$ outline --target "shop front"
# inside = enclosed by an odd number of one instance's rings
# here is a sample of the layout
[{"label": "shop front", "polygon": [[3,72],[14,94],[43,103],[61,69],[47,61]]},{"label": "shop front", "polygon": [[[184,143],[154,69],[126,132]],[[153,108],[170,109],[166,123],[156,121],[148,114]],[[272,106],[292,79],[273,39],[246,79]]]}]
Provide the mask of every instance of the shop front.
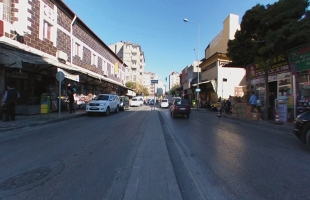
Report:
[{"label": "shop front", "polygon": [[275,108],[279,117],[280,121],[291,121],[294,117],[294,107],[293,100],[294,95],[292,89],[293,88],[292,81],[293,77],[289,67],[288,63],[285,58],[285,56],[280,56],[275,59],[274,64],[270,69],[268,75],[268,80],[267,84],[268,84],[269,91],[266,91],[265,78],[264,70],[260,66],[253,64],[247,66],[247,74],[249,78],[251,89],[250,93],[254,92],[257,97],[257,107],[258,112],[265,112],[265,97],[266,93],[268,98],[271,92],[273,92],[275,96]]},{"label": "shop front", "polygon": [[302,112],[309,111],[310,109],[310,43],[306,43],[306,44],[296,47],[287,51],[290,65],[292,69],[294,83],[295,85],[295,90],[294,94],[295,98],[295,117],[302,113]]}]

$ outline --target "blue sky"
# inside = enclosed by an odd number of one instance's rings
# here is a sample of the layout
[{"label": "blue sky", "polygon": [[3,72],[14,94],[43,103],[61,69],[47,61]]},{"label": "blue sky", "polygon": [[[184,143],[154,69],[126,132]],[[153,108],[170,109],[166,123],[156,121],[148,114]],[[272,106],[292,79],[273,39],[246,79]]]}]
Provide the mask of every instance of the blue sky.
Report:
[{"label": "blue sky", "polygon": [[91,0],[87,1],[69,0],[63,0],[69,7],[98,36],[108,45],[121,41],[128,41],[139,44],[144,52],[146,61],[145,67],[145,71],[157,73],[162,81],[173,71],[181,72],[186,66],[192,64],[194,60],[197,60],[198,46],[198,27],[196,24],[183,22],[184,17],[185,18],[200,25],[200,38],[199,59],[203,58],[205,48],[217,35],[223,29],[223,22],[230,13],[239,15],[239,23],[246,11],[259,3],[264,5],[269,4],[273,4],[276,0],[220,0],[216,1],[206,0],[110,0]]}]

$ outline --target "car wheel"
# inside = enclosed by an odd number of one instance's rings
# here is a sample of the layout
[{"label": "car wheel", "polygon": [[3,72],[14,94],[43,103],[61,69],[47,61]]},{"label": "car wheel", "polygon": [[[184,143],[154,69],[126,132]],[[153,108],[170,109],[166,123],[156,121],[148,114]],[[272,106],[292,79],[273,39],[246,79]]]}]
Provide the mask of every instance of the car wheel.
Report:
[{"label": "car wheel", "polygon": [[305,125],[301,132],[300,140],[304,143],[306,144],[306,140],[308,133],[309,135],[310,129],[310,123],[306,125]]},{"label": "car wheel", "polygon": [[190,115],[191,114],[187,114],[186,117],[188,119]]},{"label": "car wheel", "polygon": [[110,108],[108,106],[105,113],[105,114],[107,117],[110,113]]},{"label": "car wheel", "polygon": [[118,105],[115,112],[118,113],[119,111],[119,107]]}]

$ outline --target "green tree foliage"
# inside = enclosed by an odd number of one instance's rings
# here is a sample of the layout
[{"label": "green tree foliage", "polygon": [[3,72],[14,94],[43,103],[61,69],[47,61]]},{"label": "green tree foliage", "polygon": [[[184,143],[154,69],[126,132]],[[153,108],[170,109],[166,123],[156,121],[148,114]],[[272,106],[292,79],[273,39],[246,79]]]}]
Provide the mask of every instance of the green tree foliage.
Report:
[{"label": "green tree foliage", "polygon": [[177,85],[175,85],[170,89],[169,94],[173,95],[173,96],[177,94],[178,92],[178,90],[177,90],[179,87],[179,85],[175,84]]},{"label": "green tree foliage", "polygon": [[269,92],[268,83],[268,70],[272,64],[275,57],[281,54],[285,54],[288,49],[301,45],[310,41],[310,23],[309,0],[280,0],[272,4],[265,5],[258,4],[251,9],[246,11],[245,15],[242,18],[240,29],[236,31],[234,40],[229,40],[227,52],[233,64],[245,66],[252,63],[259,64],[264,69],[265,75],[266,94],[265,97],[265,108],[264,117],[267,118],[268,113],[267,111],[268,107],[267,92]]},{"label": "green tree foliage", "polygon": [[137,95],[142,95],[142,94],[146,96],[150,95],[149,94],[149,92],[147,88],[147,87],[144,86],[138,83],[130,81],[129,81],[124,85],[129,88],[136,92]]}]

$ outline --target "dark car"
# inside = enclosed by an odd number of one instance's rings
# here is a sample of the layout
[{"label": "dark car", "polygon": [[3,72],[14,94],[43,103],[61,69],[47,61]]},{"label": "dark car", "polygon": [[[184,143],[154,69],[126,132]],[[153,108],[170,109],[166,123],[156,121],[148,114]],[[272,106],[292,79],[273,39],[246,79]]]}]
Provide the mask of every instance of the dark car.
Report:
[{"label": "dark car", "polygon": [[129,109],[129,97],[127,96],[120,96],[119,99],[120,97],[120,102],[119,109],[123,111],[126,109]]},{"label": "dark car", "polygon": [[295,124],[294,133],[298,139],[302,141],[304,143],[310,148],[310,111],[305,111],[307,112],[302,113],[296,117]]},{"label": "dark car", "polygon": [[173,100],[171,105],[170,108],[170,114],[174,119],[176,115],[187,116],[185,117],[189,118],[191,112],[191,108],[189,104],[185,99],[178,98]]}]

